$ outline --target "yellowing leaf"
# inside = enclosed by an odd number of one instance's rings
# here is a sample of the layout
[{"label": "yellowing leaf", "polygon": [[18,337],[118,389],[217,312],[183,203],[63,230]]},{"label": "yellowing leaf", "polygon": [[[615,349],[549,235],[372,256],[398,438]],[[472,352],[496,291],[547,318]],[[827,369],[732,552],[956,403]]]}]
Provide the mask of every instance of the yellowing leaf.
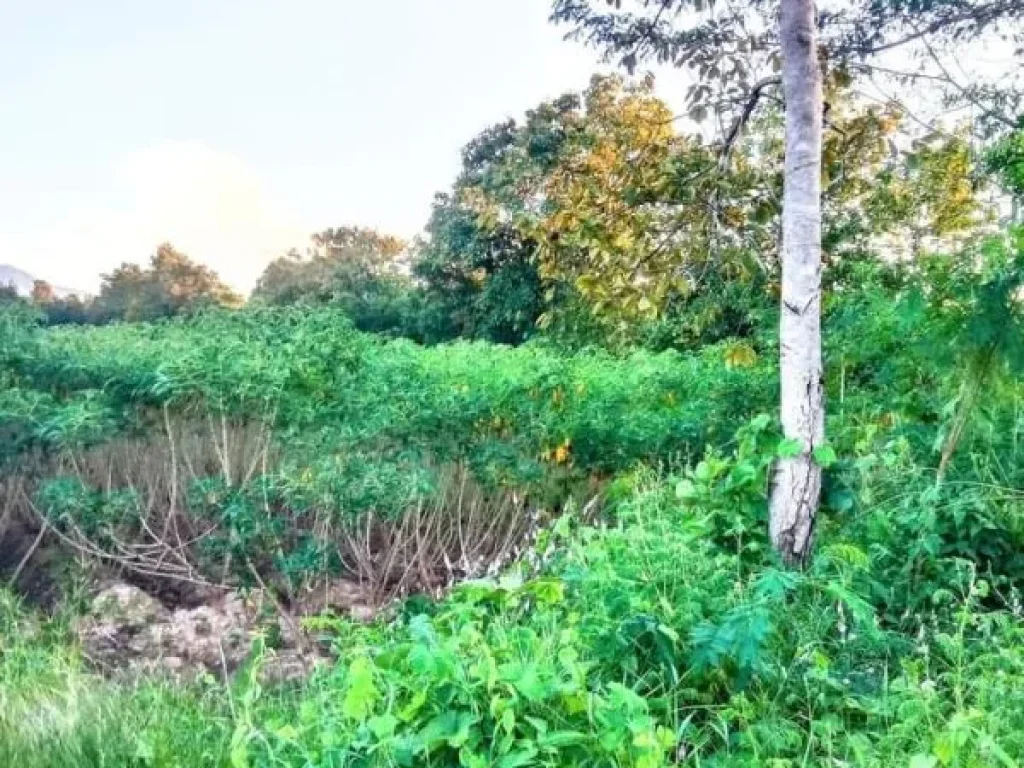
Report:
[{"label": "yellowing leaf", "polygon": [[567,440],[566,442],[556,448],[553,455],[555,463],[560,464],[564,464],[568,460],[570,453],[570,447]]},{"label": "yellowing leaf", "polygon": [[729,346],[725,353],[724,357],[726,365],[730,368],[748,368],[752,366],[756,363],[757,357],[756,351],[748,344],[742,342],[738,342]]}]

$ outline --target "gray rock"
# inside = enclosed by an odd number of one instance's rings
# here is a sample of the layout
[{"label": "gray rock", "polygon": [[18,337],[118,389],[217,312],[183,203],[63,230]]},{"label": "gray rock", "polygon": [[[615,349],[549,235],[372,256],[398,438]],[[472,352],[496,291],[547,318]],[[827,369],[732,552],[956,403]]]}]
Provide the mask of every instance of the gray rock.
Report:
[{"label": "gray rock", "polygon": [[158,601],[137,587],[124,583],[115,583],[103,589],[96,595],[91,604],[91,615],[100,621],[111,624],[122,629],[141,629],[165,618],[167,611]]},{"label": "gray rock", "polygon": [[77,627],[85,655],[107,671],[136,676],[150,674],[168,674],[179,679],[193,678],[207,672],[220,676],[234,671],[245,661],[256,635],[273,623],[277,624],[282,645],[264,659],[261,676],[269,682],[286,682],[305,677],[323,653],[298,625],[302,615],[330,610],[349,615],[357,621],[372,621],[377,614],[364,590],[355,582],[335,579],[321,589],[308,591],[296,605],[295,614],[281,615],[266,611],[266,606],[278,604],[260,593],[251,594],[244,600],[234,592],[211,595],[209,602],[198,607],[169,610],[143,590],[125,583],[109,584],[97,594],[86,617]]}]

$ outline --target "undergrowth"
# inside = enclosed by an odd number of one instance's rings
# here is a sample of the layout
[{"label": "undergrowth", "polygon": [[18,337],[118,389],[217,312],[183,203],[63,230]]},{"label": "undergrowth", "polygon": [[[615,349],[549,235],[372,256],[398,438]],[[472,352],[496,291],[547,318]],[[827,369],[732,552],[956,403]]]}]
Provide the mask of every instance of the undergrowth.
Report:
[{"label": "undergrowth", "polygon": [[[74,644],[73,617],[41,617],[9,596],[0,604],[0,766],[58,766],[296,766],[601,766],[972,768],[1019,765],[1024,759],[1024,488],[1017,285],[1002,271],[917,285],[910,274],[893,283],[882,267],[866,271],[857,291],[829,298],[829,442],[814,452],[826,475],[813,559],[803,572],[780,568],[767,541],[767,503],[772,463],[793,450],[764,415],[775,403],[772,336],[706,347],[694,354],[557,350],[536,342],[516,348],[464,342],[430,348],[358,334],[337,310],[305,308],[212,313],[160,323],[39,331],[28,316],[0,314],[0,531],[12,522],[122,569],[172,562],[175,574],[247,586],[249,574],[286,596],[304,582],[354,573],[391,607],[373,624],[326,616],[308,620],[310,630],[332,646],[334,658],[298,684],[261,683],[274,643],[258,641],[244,670],[229,679],[212,674],[184,686],[152,677],[131,682],[97,677]],[[395,586],[395,565],[432,573],[416,586],[444,595],[435,601]]]},{"label": "undergrowth", "polygon": [[[992,484],[963,495],[955,488],[935,490],[933,477],[911,489],[868,471],[876,462],[900,462],[899,445],[853,455],[851,472],[862,472],[858,494],[819,531],[818,554],[811,568],[799,574],[775,567],[764,534],[766,472],[775,453],[786,448],[771,433],[767,418],[742,428],[729,451],[712,450],[688,470],[666,474],[643,470],[621,475],[609,489],[609,516],[596,525],[583,523],[570,508],[539,537],[530,554],[498,578],[464,583],[436,605],[415,598],[398,607],[392,621],[366,625],[328,618],[315,620],[315,630],[331,637],[337,659],[297,686],[268,688],[259,683],[259,666],[270,651],[257,642],[247,669],[229,684],[209,678],[184,689],[149,679],[131,686],[93,678],[63,639],[5,600],[1,653],[0,757],[5,765],[270,766],[778,766],[1015,766],[1024,756],[1024,634],[1016,562],[965,559],[952,540],[958,519],[985,497],[993,505],[1015,504],[1012,518],[1019,519],[1021,499],[1006,501],[1007,489]],[[915,552],[921,540],[934,541],[927,571]],[[916,526],[886,522],[915,515]]]}]

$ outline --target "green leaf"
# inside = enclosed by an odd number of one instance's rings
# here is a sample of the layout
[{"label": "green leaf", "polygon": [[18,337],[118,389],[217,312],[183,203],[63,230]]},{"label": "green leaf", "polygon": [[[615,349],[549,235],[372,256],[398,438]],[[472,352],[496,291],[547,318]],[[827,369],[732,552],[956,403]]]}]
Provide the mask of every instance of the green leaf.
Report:
[{"label": "green leaf", "polygon": [[794,572],[781,570],[773,568],[769,568],[760,575],[755,583],[754,588],[755,593],[759,599],[774,600],[781,600],[800,583],[800,576]]},{"label": "green leaf", "polygon": [[790,458],[798,456],[803,453],[803,443],[797,439],[783,439],[778,445],[776,449],[776,456],[779,458]]},{"label": "green leaf", "polygon": [[389,713],[370,718],[367,724],[370,730],[380,741],[389,738],[394,735],[398,723],[398,719]]},{"label": "green leaf", "polygon": [[813,452],[813,456],[818,465],[826,469],[834,465],[838,459],[836,452],[831,445],[825,444],[814,448]]},{"label": "green leaf", "polygon": [[751,432],[759,433],[763,432],[770,426],[772,419],[768,414],[761,414],[751,420],[750,425]]},{"label": "green leaf", "polygon": [[502,680],[512,685],[516,692],[530,701],[537,701],[543,698],[549,691],[549,686],[544,683],[538,673],[537,665],[529,662],[509,662],[499,667],[499,675]]},{"label": "green leaf", "polygon": [[534,580],[527,585],[525,591],[532,595],[541,605],[554,605],[560,603],[564,600],[565,590],[565,585],[561,580],[553,578],[543,578]]},{"label": "green leaf", "polygon": [[584,733],[577,731],[558,731],[543,735],[538,738],[539,745],[543,748],[551,748],[555,749],[560,748],[578,745],[584,743],[588,740],[588,736]]},{"label": "green leaf", "polygon": [[499,759],[496,764],[496,768],[520,768],[531,764],[537,754],[537,750],[532,747],[515,751],[508,754]]},{"label": "green leaf", "polygon": [[295,741],[299,735],[298,731],[292,724],[285,724],[273,730],[275,736],[282,741]]},{"label": "green leaf", "polygon": [[369,659],[363,655],[354,659],[349,666],[347,678],[348,685],[342,705],[342,712],[345,717],[354,720],[363,720],[368,715],[379,695],[373,680],[373,666]]},{"label": "green leaf", "polygon": [[865,627],[873,626],[875,615],[874,608],[871,603],[837,582],[830,582],[825,585],[825,592],[844,604],[856,621]]},{"label": "green leaf", "polygon": [[438,715],[431,719],[419,733],[419,737],[428,750],[440,744],[445,743],[449,746],[458,748],[464,745],[469,738],[473,726],[479,722],[479,717],[471,712],[463,711],[459,712],[449,711]]},{"label": "green leaf", "polygon": [[232,768],[249,768],[250,763],[248,749],[248,745],[251,735],[250,728],[243,722],[239,722],[232,735],[229,756]]},{"label": "green leaf", "polygon": [[689,501],[695,499],[698,494],[696,485],[690,479],[683,479],[677,483],[675,490],[676,496],[679,500]]}]

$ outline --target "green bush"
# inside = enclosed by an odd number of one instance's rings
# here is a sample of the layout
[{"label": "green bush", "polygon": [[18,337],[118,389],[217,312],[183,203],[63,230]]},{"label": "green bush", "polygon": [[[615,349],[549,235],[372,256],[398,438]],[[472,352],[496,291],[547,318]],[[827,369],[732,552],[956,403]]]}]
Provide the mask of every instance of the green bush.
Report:
[{"label": "green bush", "polygon": [[[766,470],[781,444],[760,418],[742,430],[728,453],[713,450],[689,470],[664,476],[645,470],[622,476],[611,491],[613,518],[596,526],[584,524],[570,511],[539,537],[530,556],[498,579],[464,583],[437,605],[412,600],[388,620],[368,625],[332,618],[312,622],[332,637],[337,659],[296,687],[266,688],[257,681],[267,651],[258,643],[248,670],[229,688],[208,680],[183,690],[152,681],[130,686],[93,682],[59,638],[30,638],[24,614],[6,606],[0,678],[7,704],[0,715],[0,754],[22,765],[369,766],[384,765],[705,766],[1013,766],[1024,756],[1024,635],[1019,596],[1010,582],[982,575],[975,561],[949,557],[945,572],[910,575],[893,569],[888,550],[907,549],[921,531],[867,525],[856,516],[834,515],[819,533],[818,556],[806,573],[779,570],[764,543],[762,529]],[[907,601],[900,621],[892,622],[884,594],[912,583],[928,601]],[[40,737],[38,713],[74,700]]]}]

